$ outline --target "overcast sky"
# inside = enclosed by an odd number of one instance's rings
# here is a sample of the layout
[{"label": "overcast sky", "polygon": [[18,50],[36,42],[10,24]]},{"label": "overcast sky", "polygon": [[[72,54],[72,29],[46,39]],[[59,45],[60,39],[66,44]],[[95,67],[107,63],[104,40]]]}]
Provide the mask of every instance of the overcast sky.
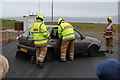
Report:
[{"label": "overcast sky", "polygon": [[[54,16],[59,16],[76,17],[98,17],[113,16],[118,15],[118,1],[120,0],[69,0],[69,3],[68,0],[53,0],[54,8]],[[46,16],[51,16],[51,4],[52,0],[28,0],[30,1],[26,0],[1,0],[0,7],[1,7],[0,10],[1,11],[0,16],[5,17],[12,17],[21,16],[25,16],[29,14],[29,12],[32,13],[39,13],[39,9],[40,9],[40,13],[44,14]]]}]

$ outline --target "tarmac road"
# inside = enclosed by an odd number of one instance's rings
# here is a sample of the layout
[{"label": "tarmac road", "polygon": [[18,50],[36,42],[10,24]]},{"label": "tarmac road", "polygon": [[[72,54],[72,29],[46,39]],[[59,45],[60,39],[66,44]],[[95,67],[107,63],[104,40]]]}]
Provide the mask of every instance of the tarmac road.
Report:
[{"label": "tarmac road", "polygon": [[[15,58],[16,50],[17,52],[17,46],[16,48],[17,41],[13,42],[12,42],[8,44],[2,46],[2,54],[6,56],[8,58],[10,66],[9,72],[7,76],[5,77],[8,78],[97,78],[96,73],[96,67],[99,63],[101,61],[109,58],[113,58],[118,59],[118,45],[116,45],[114,49],[115,49],[115,54],[110,55],[109,52],[108,54],[107,52],[105,57],[89,57],[85,55],[78,55],[73,62],[68,61],[65,63],[59,62],[58,60],[50,62],[51,63],[45,63],[45,65],[43,69],[36,67],[36,65],[30,63],[30,59],[29,58],[25,58],[19,59]],[[102,49],[104,49],[104,45],[102,45]]]}]

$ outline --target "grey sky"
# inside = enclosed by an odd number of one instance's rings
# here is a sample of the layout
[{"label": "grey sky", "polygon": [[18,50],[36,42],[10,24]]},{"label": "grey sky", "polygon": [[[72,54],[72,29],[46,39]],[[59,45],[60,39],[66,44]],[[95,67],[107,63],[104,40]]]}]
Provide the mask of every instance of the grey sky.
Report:
[{"label": "grey sky", "polygon": [[[54,16],[59,16],[76,17],[100,17],[111,16],[118,15],[118,3],[116,2],[54,2]],[[39,3],[37,2],[9,2],[5,1],[7,2],[2,2],[2,17],[10,17],[23,16],[28,15],[29,11],[32,13],[38,13],[39,11]],[[40,2],[40,12],[46,16],[51,16],[51,1],[47,2]],[[0,14],[1,16],[1,12]]]}]

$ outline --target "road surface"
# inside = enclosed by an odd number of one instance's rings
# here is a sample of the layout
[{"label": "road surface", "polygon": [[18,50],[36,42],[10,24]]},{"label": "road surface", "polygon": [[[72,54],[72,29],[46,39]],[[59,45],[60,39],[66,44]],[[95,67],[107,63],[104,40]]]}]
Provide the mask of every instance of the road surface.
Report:
[{"label": "road surface", "polygon": [[[109,52],[108,54],[107,52],[105,57],[89,57],[85,55],[78,55],[73,62],[68,61],[65,63],[59,62],[58,60],[47,63],[45,63],[45,65],[43,69],[36,67],[36,65],[30,63],[30,59],[28,58],[26,58],[16,59],[15,56],[17,49],[16,44],[17,46],[17,41],[13,41],[15,42],[12,42],[8,44],[2,46],[2,54],[6,56],[8,58],[10,66],[9,72],[7,76],[5,77],[8,78],[97,78],[96,73],[96,67],[99,63],[101,61],[106,59],[113,58],[118,59],[118,45],[116,45],[114,49],[115,49],[115,54],[110,55]],[[104,45],[102,45],[102,49],[104,49]]]}]

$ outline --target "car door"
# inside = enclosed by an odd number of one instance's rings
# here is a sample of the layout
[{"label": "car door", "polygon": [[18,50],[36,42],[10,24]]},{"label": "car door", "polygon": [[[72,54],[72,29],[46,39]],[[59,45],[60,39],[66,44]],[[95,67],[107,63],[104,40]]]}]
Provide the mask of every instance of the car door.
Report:
[{"label": "car door", "polygon": [[56,27],[52,29],[51,36],[50,35],[51,38],[49,42],[52,47],[54,47],[54,49],[59,49],[61,44],[61,39],[59,39],[58,35],[58,31],[57,27]]},{"label": "car door", "polygon": [[74,30],[75,38],[76,38],[74,44],[75,44],[74,47],[75,53],[83,53],[87,52],[88,48],[88,46],[90,43],[89,42],[85,40],[85,36],[84,36],[81,34],[76,30]]}]

